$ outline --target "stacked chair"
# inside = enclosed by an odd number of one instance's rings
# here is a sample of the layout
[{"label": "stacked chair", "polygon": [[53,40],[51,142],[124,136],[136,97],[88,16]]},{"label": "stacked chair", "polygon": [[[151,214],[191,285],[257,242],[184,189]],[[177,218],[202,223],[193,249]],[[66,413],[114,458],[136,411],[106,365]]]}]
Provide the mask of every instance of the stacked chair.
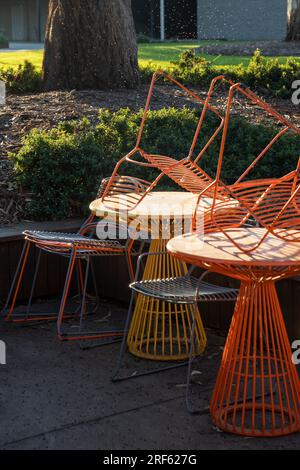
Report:
[{"label": "stacked chair", "polygon": [[[2,313],[7,322],[21,323],[57,320],[58,337],[62,340],[107,339],[118,339],[125,331],[113,331],[87,332],[83,331],[83,321],[87,313],[88,303],[93,306],[92,311],[96,310],[99,298],[92,259],[99,256],[125,256],[131,280],[134,280],[134,271],[132,257],[138,255],[142,246],[136,251],[132,239],[100,240],[95,236],[100,223],[91,215],[77,233],[57,233],[38,231],[24,231],[24,246],[5,306]],[[140,161],[134,158],[139,152],[142,156],[146,155],[140,147],[144,128],[147,117],[154,84],[157,77],[155,74],[152,81],[146,106],[135,148],[119,161],[110,178],[102,181],[97,197],[108,205],[117,201],[121,210],[129,210],[141,202],[143,198],[153,190],[164,176],[164,172],[159,172],[158,176],[151,182],[130,175],[120,174],[121,167],[125,164],[138,169],[157,169],[155,165],[144,159]],[[38,275],[42,253],[59,255],[68,259],[69,263],[59,312],[51,313],[34,313],[31,307]],[[17,313],[15,308],[32,246],[38,250],[37,260],[32,282],[28,304],[25,312]],[[76,270],[78,291],[81,306],[73,312],[67,312],[66,305],[73,275]],[[86,295],[90,272],[94,283],[95,296]],[[70,320],[67,324],[68,328],[63,326],[65,319],[79,318],[78,330],[75,334],[75,328],[70,326]],[[112,232],[120,233],[128,227],[122,228],[122,222],[118,219],[116,227],[112,227],[114,221],[109,222]],[[203,104],[203,100],[178,83],[179,87],[189,93],[194,99]],[[126,205],[122,206],[122,198],[125,194]],[[106,219],[102,224],[107,224]],[[82,268],[85,262],[85,270]]]},{"label": "stacked chair", "polygon": [[[229,92],[216,177],[208,191],[214,190],[211,208],[206,211],[204,220],[205,248],[213,254],[217,251],[217,255],[202,263],[196,255],[184,256],[185,261],[241,281],[241,287],[210,407],[214,423],[222,429],[238,434],[269,437],[289,434],[300,429],[300,383],[295,367],[292,363],[292,355],[274,283],[300,273],[300,268],[297,256],[300,249],[300,158],[296,163],[295,169],[282,177],[259,180],[247,179],[279,138],[289,131],[299,135],[300,130],[291,124],[249,90],[240,84],[230,84]],[[234,93],[241,93],[275,119],[281,126],[266,147],[253,161],[232,186],[222,182],[222,173],[227,136]],[[197,218],[203,214],[196,209],[193,222],[194,234],[186,237],[192,242],[197,236]],[[188,376],[187,401],[191,409],[189,394],[191,378],[193,351],[192,346]],[[233,200],[238,203],[234,211],[225,209]],[[233,262],[221,262],[229,255]],[[199,196],[199,200],[206,194],[205,189]]]},{"label": "stacked chair", "polygon": [[[154,75],[152,80],[136,147],[133,151],[142,157],[141,165],[153,167],[160,170],[161,174],[155,182],[155,187],[161,176],[167,176],[181,187],[190,192],[199,194],[213,184],[213,177],[209,176],[198,164],[201,157],[209,150],[210,146],[220,133],[224,125],[224,120],[217,110],[207,100],[203,100],[194,93],[163,72],[159,72]],[[160,338],[163,354],[156,353],[156,359],[162,361],[167,358],[166,350],[172,351],[171,355],[176,358],[172,349],[177,348],[180,353],[176,357],[184,356],[182,350],[189,349],[192,320],[183,321],[182,305],[192,306],[200,302],[236,301],[238,291],[234,288],[225,287],[205,282],[202,277],[198,288],[198,279],[191,270],[187,271],[185,266],[182,262],[174,268],[166,252],[163,250],[159,252],[144,253],[139,260],[135,282],[131,284],[132,294],[126,325],[117,368],[114,377],[115,381],[138,377],[142,375],[164,371],[178,366],[178,364],[165,366],[132,374],[121,373],[121,369],[124,363],[126,344],[140,356],[150,360],[154,356],[146,353],[149,346],[152,327],[156,330],[153,326],[154,318],[159,317],[169,316],[169,324],[174,323],[175,328],[162,322],[161,330],[154,334]],[[197,100],[203,108],[188,155],[180,160],[164,155],[154,155],[147,152],[142,145],[142,137],[148,114],[155,84],[160,79],[169,80],[191,97]],[[200,132],[209,109],[219,124],[207,139],[197,157],[193,159]],[[150,300],[137,304],[141,310],[149,302],[156,306],[150,318],[138,319],[138,315],[132,317],[134,302],[137,295]],[[154,261],[157,265],[162,266],[161,277],[154,279],[149,278],[148,266],[141,262],[146,258]],[[201,345],[204,341],[200,320],[197,311],[197,342],[194,349],[195,353],[203,352]],[[116,165],[112,178],[119,175],[120,167],[124,161],[134,163],[130,155]],[[179,305],[174,310],[173,314],[168,313],[173,310],[170,305]],[[148,194],[147,189],[138,203]],[[103,201],[109,206],[110,201],[106,201],[105,193]],[[134,321],[137,328],[129,328]],[[128,207],[128,203],[124,202],[123,208]],[[170,277],[170,273],[174,273],[175,277]],[[178,332],[178,324],[182,331]],[[130,204],[130,209],[136,207]],[[160,301],[168,305],[159,304]]]}]

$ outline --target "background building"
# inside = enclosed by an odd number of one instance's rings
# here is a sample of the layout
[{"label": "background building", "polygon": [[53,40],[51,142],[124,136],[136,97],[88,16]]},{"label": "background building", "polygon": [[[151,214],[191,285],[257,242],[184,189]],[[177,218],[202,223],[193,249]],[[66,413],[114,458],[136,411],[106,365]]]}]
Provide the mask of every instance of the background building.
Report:
[{"label": "background building", "polygon": [[184,39],[193,39],[197,38],[197,8],[198,0],[132,0],[133,13],[135,20],[137,32],[145,34],[153,38],[160,39],[169,39],[173,38]]},{"label": "background building", "polygon": [[0,0],[0,32],[4,33],[7,38],[12,41],[21,41],[40,42],[44,40],[48,6],[48,0]]},{"label": "background building", "polygon": [[287,0],[198,0],[198,35],[199,39],[216,39],[239,40],[281,40],[285,39],[287,31],[287,17],[288,9]]},{"label": "background building", "polygon": [[[253,39],[257,40],[270,39],[285,39],[287,27],[287,0],[132,0],[133,11],[137,32],[158,39],[170,39],[174,38],[183,39],[231,39],[240,40]],[[0,0],[0,32],[4,33],[10,41],[20,41],[41,42],[44,38],[47,15],[48,0]]]}]

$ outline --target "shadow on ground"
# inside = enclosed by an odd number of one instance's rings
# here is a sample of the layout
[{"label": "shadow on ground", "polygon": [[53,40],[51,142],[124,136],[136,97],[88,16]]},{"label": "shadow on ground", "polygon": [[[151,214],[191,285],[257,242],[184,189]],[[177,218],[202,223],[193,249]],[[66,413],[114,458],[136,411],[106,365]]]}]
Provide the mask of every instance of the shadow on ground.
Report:
[{"label": "shadow on ground", "polygon": [[[1,323],[0,339],[7,344],[7,366],[0,366],[0,449],[16,450],[21,449],[62,449],[129,450],[143,449],[154,450],[246,449],[296,449],[300,447],[300,434],[274,439],[260,439],[242,438],[221,432],[213,426],[208,413],[192,416],[186,410],[184,398],[186,374],[185,367],[163,373],[119,383],[111,382],[119,348],[118,344],[83,351],[78,343],[62,343],[57,340],[54,324],[31,326],[10,325]],[[198,383],[193,385],[193,394],[200,408],[207,409],[220,359],[224,338],[208,334],[209,347],[204,357],[199,360],[196,367],[200,373]],[[146,362],[127,358],[126,365],[134,371],[144,367]],[[105,309],[118,316],[127,315],[124,309],[105,303]]]}]

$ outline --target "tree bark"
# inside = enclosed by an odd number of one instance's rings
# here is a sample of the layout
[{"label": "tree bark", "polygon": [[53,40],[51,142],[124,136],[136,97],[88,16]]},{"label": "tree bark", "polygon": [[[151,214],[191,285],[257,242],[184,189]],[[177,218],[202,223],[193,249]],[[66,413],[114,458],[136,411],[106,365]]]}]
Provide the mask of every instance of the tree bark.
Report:
[{"label": "tree bark", "polygon": [[43,82],[45,90],[70,89],[103,89],[124,87],[133,88],[138,84],[138,68],[136,35],[130,0],[50,0],[46,33],[43,69]]},{"label": "tree bark", "polygon": [[288,28],[286,40],[289,41],[296,41],[300,40],[300,0],[288,0]]}]

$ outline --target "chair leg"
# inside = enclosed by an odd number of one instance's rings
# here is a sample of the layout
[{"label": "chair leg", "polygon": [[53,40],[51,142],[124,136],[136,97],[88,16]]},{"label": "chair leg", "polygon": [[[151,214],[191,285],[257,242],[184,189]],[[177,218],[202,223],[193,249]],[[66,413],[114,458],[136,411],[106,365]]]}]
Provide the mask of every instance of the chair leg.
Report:
[{"label": "chair leg", "polygon": [[27,239],[25,242],[15,275],[9,292],[7,300],[2,312],[2,315],[5,316],[6,321],[10,321],[13,312],[15,307],[15,305],[20,288],[24,273],[25,267],[27,262],[30,249],[30,243]]},{"label": "chair leg", "polygon": [[77,258],[77,266],[78,284],[79,287],[78,287],[80,295],[82,295],[84,288],[84,282],[83,277],[84,279],[83,273],[82,260],[81,258]]},{"label": "chair leg", "polygon": [[135,277],[135,275],[132,261],[132,257],[131,252],[133,247],[134,241],[133,239],[129,244],[128,248],[126,251],[125,255],[128,271],[131,282],[133,282]]},{"label": "chair leg", "polygon": [[[63,341],[75,341],[94,340],[98,339],[105,340],[101,344],[88,347],[82,347],[82,349],[90,349],[98,346],[102,346],[114,343],[115,342],[119,342],[123,335],[123,331],[116,330],[102,331],[83,331],[83,325],[86,306],[87,288],[91,264],[90,256],[86,256],[86,267],[85,274],[82,273],[82,282],[80,282],[82,286],[81,297],[80,315],[78,333],[62,332],[62,326],[67,299],[71,280],[76,260],[76,254],[73,253],[70,259],[69,266],[64,289],[57,325],[59,339]],[[94,279],[95,283],[96,286],[96,279]]]},{"label": "chair leg", "polygon": [[191,405],[190,395],[191,383],[192,368],[192,364],[194,357],[193,358],[194,347],[196,346],[195,342],[196,338],[195,339],[196,321],[198,304],[196,300],[194,303],[194,307],[193,312],[194,312],[193,319],[191,335],[190,344],[190,349],[188,365],[187,381],[186,388],[186,398],[185,396],[187,410],[192,414],[198,414],[202,412],[209,412],[209,406],[207,406],[207,409],[199,410],[195,410]]},{"label": "chair leg", "polygon": [[83,325],[85,311],[86,309],[86,295],[88,279],[89,275],[90,263],[90,258],[89,255],[86,259],[86,270],[84,280],[82,295],[81,305],[80,318],[80,322],[79,331],[81,334]]},{"label": "chair leg", "polygon": [[91,257],[90,262],[90,267],[92,276],[92,280],[94,289],[95,297],[95,306],[93,311],[96,312],[99,306],[100,302],[100,297],[97,282],[95,270],[94,266],[93,257]]},{"label": "chair leg", "polygon": [[41,258],[41,249],[38,249],[38,256],[34,275],[31,288],[29,300],[27,305],[26,316],[26,321],[28,321],[30,317],[30,312],[32,304],[33,297],[37,279],[39,269]]},{"label": "chair leg", "polygon": [[[186,392],[185,397],[186,407],[189,413],[193,415],[204,415],[210,413],[210,408],[209,404],[201,409],[196,409],[192,406],[191,393],[192,366],[194,358],[194,352],[196,349],[196,324],[197,316],[198,302],[196,299],[193,306],[193,313],[194,311],[190,343],[190,349],[188,365]],[[209,388],[213,391],[213,385]],[[197,295],[198,297],[198,292]]]},{"label": "chair leg", "polygon": [[[10,321],[16,323],[23,323],[47,321],[57,321],[57,312],[49,313],[32,313],[31,310],[34,293],[38,276],[42,252],[42,250],[37,246],[38,254],[34,273],[31,285],[29,297],[25,312],[15,315],[13,314],[17,298],[19,293],[29,254],[32,243],[26,240],[23,249],[17,269],[15,274],[7,300],[1,315],[6,316],[6,321]],[[73,314],[69,315],[73,317]]]},{"label": "chair leg", "polygon": [[[73,300],[74,299],[79,301],[79,305],[75,311],[76,312],[70,314],[70,316],[75,316],[76,314],[80,315],[82,303],[82,297],[84,289],[83,271],[82,264],[82,258],[77,258],[76,263],[76,278],[78,294],[74,296]],[[90,262],[90,267],[92,274],[93,285],[95,294],[95,302],[92,295],[85,294],[86,299],[85,306],[84,305],[85,310],[84,315],[90,314],[91,313],[95,313],[99,304],[99,298],[96,281],[94,270],[92,262],[92,256]],[[87,309],[86,306],[88,303],[87,297],[91,299],[91,303],[95,305],[92,310]]]},{"label": "chair leg", "polygon": [[125,329],[123,338],[119,354],[117,366],[114,375],[111,380],[114,382],[119,382],[127,380],[144,376],[151,375],[169,370],[176,369],[185,366],[189,363],[186,362],[178,363],[154,369],[147,371],[143,371],[139,373],[134,373],[131,375],[121,376],[120,373],[121,367],[122,367],[125,355],[126,343],[128,332],[132,316],[135,297],[136,297],[134,291],[132,294],[126,321]]},{"label": "chair leg", "polygon": [[119,353],[117,366],[114,375],[112,379],[113,382],[117,382],[123,379],[119,377],[119,373],[123,362],[125,351],[127,336],[127,334],[131,319],[132,315],[134,300],[135,296],[134,292],[132,292],[128,313],[125,325],[124,334],[122,340],[120,351]]},{"label": "chair leg", "polygon": [[57,321],[57,330],[59,339],[63,341],[67,339],[66,338],[65,336],[62,332],[62,328],[63,318],[64,314],[69,290],[72,276],[74,269],[75,264],[77,255],[76,250],[73,250],[71,255],[70,257],[68,269],[64,287],[60,308]]}]

